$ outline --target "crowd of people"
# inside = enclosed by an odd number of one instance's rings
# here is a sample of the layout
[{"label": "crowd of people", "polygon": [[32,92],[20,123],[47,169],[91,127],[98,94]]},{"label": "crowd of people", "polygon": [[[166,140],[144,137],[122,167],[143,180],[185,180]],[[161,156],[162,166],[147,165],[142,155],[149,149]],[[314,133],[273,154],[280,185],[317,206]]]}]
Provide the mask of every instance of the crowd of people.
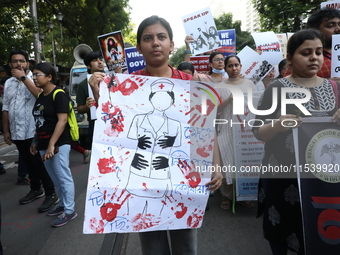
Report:
[{"label": "crowd of people", "polygon": [[[67,120],[69,99],[65,93],[58,91],[58,77],[52,65],[48,63],[39,63],[30,72],[27,52],[20,50],[12,50],[8,60],[12,77],[5,82],[2,113],[4,139],[7,144],[15,143],[19,152],[18,180],[29,180],[30,192],[19,200],[19,204],[27,204],[45,195],[45,199],[37,211],[44,212],[49,216],[59,216],[51,223],[55,227],[62,226],[78,216],[74,209],[74,184],[69,164],[69,157],[72,141]],[[316,12],[309,17],[307,24],[308,28],[294,33],[288,41],[286,58],[279,63],[279,76],[275,78],[271,71],[264,81],[264,90],[258,106],[259,110],[269,109],[272,105],[272,94],[280,88],[304,88],[310,91],[313,96],[304,106],[316,116],[331,116],[335,122],[340,122],[340,112],[336,103],[339,99],[330,81],[331,47],[332,34],[340,34],[340,10],[325,8]],[[185,59],[176,69],[168,64],[169,55],[174,48],[172,28],[166,20],[157,16],[152,16],[142,21],[137,30],[137,50],[143,55],[146,65],[144,69],[134,72],[133,75],[151,76],[177,79],[202,81],[218,84],[217,90],[223,102],[217,107],[218,118],[230,119],[233,111],[232,107],[233,97],[231,93],[223,84],[237,86],[244,92],[249,88],[256,90],[254,83],[241,76],[242,61],[235,55],[224,56],[221,52],[215,51],[209,52],[209,63],[211,70],[209,74],[199,74],[190,63],[190,46],[191,36],[186,36],[185,41],[187,48]],[[298,197],[299,190],[297,178],[271,178],[263,174],[259,181],[258,192],[258,216],[263,215],[263,232],[274,255],[287,254],[288,249],[300,254],[304,254],[302,216],[299,198],[293,203],[285,198],[287,187],[294,191]],[[262,125],[254,125],[253,132],[257,139],[265,142],[265,151],[262,165],[278,164],[285,165],[295,164],[295,155],[292,146],[292,128],[281,123],[286,120],[293,121],[299,126],[303,124],[300,116],[296,116],[296,105],[289,105],[285,115],[281,115],[280,103],[272,114],[256,116],[256,120],[265,122],[270,118],[276,121]],[[139,234],[143,254],[197,254],[197,229],[179,229],[179,230],[143,232]],[[90,107],[99,101],[99,84],[104,78],[104,65],[99,52],[89,52],[84,60],[91,78],[79,84],[76,102],[78,112],[88,114],[90,126],[90,135],[92,139],[94,122],[90,116]],[[221,125],[216,127],[213,165],[234,165],[234,156],[232,128],[228,125]],[[235,197],[231,177],[215,171],[207,184],[209,190],[221,192],[221,209],[229,210]],[[243,201],[242,205],[251,208],[255,207],[254,201]],[[271,215],[274,211],[280,215],[280,220],[273,222]],[[91,87],[93,98],[89,96],[88,83]],[[291,92],[290,99],[300,96]],[[0,242],[0,255],[2,250]]]}]

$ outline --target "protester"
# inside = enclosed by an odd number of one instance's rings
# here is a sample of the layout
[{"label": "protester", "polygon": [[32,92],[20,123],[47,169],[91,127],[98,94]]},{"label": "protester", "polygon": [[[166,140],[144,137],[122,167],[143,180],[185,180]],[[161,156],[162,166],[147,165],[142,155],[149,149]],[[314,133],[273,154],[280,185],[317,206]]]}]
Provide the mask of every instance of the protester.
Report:
[{"label": "protester", "polygon": [[[142,21],[137,31],[137,49],[144,57],[146,64],[145,68],[134,73],[137,75],[151,76],[189,80],[193,77],[176,69],[175,69],[168,64],[169,55],[174,47],[172,30],[169,23],[165,20],[156,16],[152,16]],[[140,238],[143,254],[147,255],[152,254],[170,254],[170,249],[173,254],[197,254],[197,233],[196,229],[181,229],[179,230],[168,230],[170,238],[168,241],[167,231],[156,231],[140,233]],[[103,80],[104,74],[100,73],[94,73],[90,79],[89,82],[94,93],[94,97],[98,103],[99,91],[98,83]],[[211,190],[216,190],[221,184],[221,178],[220,173],[216,173],[216,176],[209,182],[205,185],[212,185],[208,188]]]},{"label": "protester", "polygon": [[281,60],[278,66],[279,75],[276,78],[276,79],[283,78],[288,68],[288,63],[287,59],[282,59],[284,60]]},{"label": "protester", "polygon": [[[214,83],[221,82],[227,78],[224,76],[225,72],[224,67],[224,57],[223,53],[216,51],[211,51],[213,52],[209,52],[209,60],[210,70],[209,74],[204,74],[196,72],[194,72],[193,79],[197,81],[213,82]],[[186,62],[190,62],[190,44],[193,40],[193,37],[187,35],[185,38],[186,49],[184,60]]]},{"label": "protester", "polygon": [[0,203],[0,255],[3,255],[3,249],[1,241],[1,201]]},{"label": "protester", "polygon": [[[89,135],[90,149],[92,145],[94,126],[95,120],[92,120],[90,109],[94,101],[93,97],[89,97],[88,85],[88,81],[86,77],[78,86],[76,95],[77,111],[82,114],[87,113],[87,117],[89,124],[89,128],[88,137]],[[88,74],[92,74],[95,72],[104,72],[104,64],[101,53],[93,51],[87,54],[84,59],[84,63],[87,67]],[[90,155],[90,151],[84,155],[84,163],[88,162]]]},{"label": "protester", "polygon": [[[245,94],[250,87],[254,91],[256,90],[252,81],[248,79],[244,79],[240,77],[241,69],[242,67],[240,59],[235,55],[229,55],[225,60],[225,70],[229,77],[224,83],[220,83],[216,89],[222,100],[222,105],[218,106],[217,118],[222,119],[231,120],[233,115],[233,109],[232,105],[233,97],[229,89],[223,88],[223,84],[231,85],[239,87]],[[230,166],[234,165],[234,151],[233,147],[234,145],[232,129],[231,125],[222,124],[224,125],[217,125],[217,136],[218,152],[221,158],[220,165],[226,166]],[[226,182],[232,178],[231,173],[223,173],[225,174],[221,188],[222,201],[220,205],[223,210],[231,210],[231,203],[233,200],[233,185]],[[239,203],[246,207],[251,208],[255,206],[253,202],[249,201],[241,201]]]},{"label": "protester", "polygon": [[195,70],[194,66],[189,62],[186,62],[185,61],[181,62],[178,66],[177,69],[192,76],[194,76]]},{"label": "protester", "polygon": [[[292,129],[303,124],[299,115],[305,117],[294,104],[287,104],[286,109],[287,115],[281,115],[282,110],[280,96],[282,88],[303,88],[310,91],[313,96],[303,106],[314,116],[332,116],[335,121],[340,121],[340,113],[336,106],[336,97],[331,83],[326,79],[316,76],[323,64],[323,37],[318,30],[308,29],[297,32],[289,39],[287,47],[287,59],[291,74],[272,83],[264,92],[258,106],[258,110],[268,110],[272,105],[273,94],[277,94],[278,101],[274,112],[267,115],[258,115],[254,118],[259,120],[254,123],[253,132],[257,139],[265,141],[265,153],[262,166],[289,166],[296,165]],[[258,209],[258,217],[263,214],[263,224],[264,236],[269,242],[273,254],[286,254],[288,248],[300,254],[304,254],[304,249],[302,220],[299,196],[299,190],[296,175],[287,173],[275,173],[275,177],[271,173],[262,174],[259,182]],[[287,93],[287,99],[302,98],[304,94],[299,92]],[[276,119],[268,124],[268,119]],[[264,122],[264,125],[258,124]]]},{"label": "protester", "polygon": [[332,35],[340,34],[340,10],[332,8],[322,8],[314,13],[308,18],[307,25],[308,28],[313,28],[319,30],[323,37],[325,42],[324,43],[323,53],[324,63],[318,74],[319,77],[327,78],[331,78],[331,73],[332,41]]},{"label": "protester", "polygon": [[[28,194],[19,200],[19,204],[26,204],[46,195],[42,205],[38,207],[38,212],[44,212],[50,209],[54,204],[58,203],[59,199],[54,190],[54,185],[43,164],[39,155],[33,156],[30,153],[30,147],[34,136],[35,130],[34,118],[31,113],[37,96],[42,90],[36,87],[32,80],[32,72],[28,70],[29,65],[27,52],[22,50],[14,50],[10,52],[9,61],[12,77],[6,81],[4,90],[3,107],[3,119],[4,141],[9,145],[13,142],[16,146],[19,152],[19,164],[18,169],[23,169],[27,168],[29,172],[30,190]],[[23,180],[19,178],[28,178],[19,173],[18,182]],[[40,188],[42,183],[44,189]],[[27,164],[22,167],[21,164]]]},{"label": "protester", "polygon": [[55,69],[50,63],[45,62],[37,64],[34,69],[33,77],[35,85],[39,88],[43,89],[43,91],[36,100],[33,110],[33,114],[36,125],[36,134],[32,143],[31,150],[31,154],[40,154],[47,170],[55,185],[60,199],[60,204],[56,206],[47,212],[48,216],[60,215],[51,223],[55,228],[66,224],[71,220],[78,216],[74,209],[74,184],[69,164],[70,145],[72,140],[70,133],[70,128],[67,121],[69,110],[69,96],[63,91],[57,92],[53,98],[54,91],[61,88],[56,86],[58,79]]}]

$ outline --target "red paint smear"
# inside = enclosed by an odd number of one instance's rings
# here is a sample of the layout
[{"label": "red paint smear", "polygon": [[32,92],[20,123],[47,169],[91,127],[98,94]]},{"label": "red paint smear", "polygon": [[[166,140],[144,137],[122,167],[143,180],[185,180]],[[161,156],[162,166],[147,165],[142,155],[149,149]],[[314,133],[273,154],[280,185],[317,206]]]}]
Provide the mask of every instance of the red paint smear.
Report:
[{"label": "red paint smear", "polygon": [[[195,211],[188,217],[187,222],[188,227],[195,228],[197,228],[198,227],[200,222],[202,221],[203,217],[203,213],[202,211],[198,211],[198,213],[194,213],[198,210],[196,208]],[[199,212],[200,214],[200,215],[198,214]]]},{"label": "red paint smear", "polygon": [[205,127],[204,126],[206,122],[206,119],[208,118],[204,118],[202,123],[201,126],[201,127]]},{"label": "red paint smear", "polygon": [[120,132],[124,132],[124,125],[123,120],[124,122],[124,117],[120,108],[117,106],[112,105],[110,102],[107,102],[102,105],[102,110],[106,115],[101,118],[105,123],[109,122],[111,124],[110,125],[109,129],[105,130],[104,131],[105,134],[109,136],[118,136]]},{"label": "red paint smear", "polygon": [[[193,121],[192,125],[195,126],[196,122],[202,117],[200,116],[199,116]],[[196,115],[196,114],[195,113],[195,115]]]},{"label": "red paint smear", "polygon": [[130,151],[127,151],[125,154],[128,155],[126,154],[130,154]]},{"label": "red paint smear", "polygon": [[210,151],[212,151],[213,147],[211,144],[210,145],[199,148],[196,149],[197,154],[198,154],[203,157],[208,157],[210,155]]},{"label": "red paint smear", "polygon": [[96,218],[91,218],[89,222],[90,222],[90,226],[89,224],[90,229],[94,230],[97,234],[105,232],[104,231],[104,222],[101,220],[98,221]]},{"label": "red paint smear", "polygon": [[144,191],[148,191],[148,189],[146,185],[146,183],[142,183],[143,187],[145,188]]},{"label": "red paint smear", "polygon": [[156,219],[157,218],[153,215],[149,214],[143,215],[140,213],[139,213],[132,219],[133,227],[134,231],[139,231],[143,229],[147,229],[158,225],[160,222],[160,220]]},{"label": "red paint smear", "polygon": [[185,203],[178,203],[177,207],[178,205],[181,209],[181,211],[176,211],[175,214],[176,218],[179,219],[181,218],[187,213],[188,209],[184,204]]},{"label": "red paint smear", "polygon": [[102,174],[107,174],[112,172],[116,172],[115,168],[116,166],[116,162],[114,158],[115,157],[110,157],[112,158],[101,158],[99,159],[97,164],[99,172]]},{"label": "red paint smear", "polygon": [[121,95],[127,96],[129,95],[139,88],[138,84],[130,79],[125,79],[122,83],[118,82],[117,86],[119,91],[123,94]]},{"label": "red paint smear", "polygon": [[27,224],[28,225],[22,226],[18,223],[8,223],[4,222],[0,225],[11,225],[17,227],[15,228],[24,229],[31,227],[33,225],[31,221],[28,221]]}]

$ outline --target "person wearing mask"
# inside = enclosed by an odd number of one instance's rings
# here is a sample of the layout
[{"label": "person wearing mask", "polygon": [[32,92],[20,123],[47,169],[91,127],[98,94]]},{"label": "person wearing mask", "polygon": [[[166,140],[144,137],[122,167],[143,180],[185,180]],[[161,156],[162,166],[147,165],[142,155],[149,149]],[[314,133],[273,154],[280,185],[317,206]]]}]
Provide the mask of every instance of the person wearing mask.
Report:
[{"label": "person wearing mask", "polygon": [[[35,132],[35,126],[34,119],[31,113],[37,96],[42,90],[34,85],[32,72],[29,69],[28,52],[21,50],[11,50],[9,58],[9,65],[11,68],[12,77],[6,81],[4,90],[3,107],[2,111],[3,115],[3,120],[4,140],[8,145],[15,144],[19,152],[19,164],[18,169],[28,169],[30,184],[30,190],[27,195],[19,199],[19,204],[26,204],[46,195],[42,205],[38,207],[38,212],[45,212],[54,206],[60,200],[55,192],[54,185],[50,177],[45,168],[40,156],[36,155],[34,156],[30,154],[30,148]],[[20,164],[27,164],[21,167]],[[24,178],[24,176],[19,176],[19,178]]]}]

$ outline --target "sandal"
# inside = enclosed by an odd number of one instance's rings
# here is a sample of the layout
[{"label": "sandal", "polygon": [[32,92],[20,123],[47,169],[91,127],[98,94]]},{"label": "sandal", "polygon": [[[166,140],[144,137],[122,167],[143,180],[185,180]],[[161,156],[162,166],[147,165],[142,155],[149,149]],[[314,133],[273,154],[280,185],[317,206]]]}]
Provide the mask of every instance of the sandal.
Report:
[{"label": "sandal", "polygon": [[250,201],[238,201],[238,203],[247,208],[251,209],[255,207],[255,206],[254,202]]},{"label": "sandal", "polygon": [[223,198],[221,203],[220,206],[223,210],[230,210],[231,208],[231,201],[227,198]]}]

